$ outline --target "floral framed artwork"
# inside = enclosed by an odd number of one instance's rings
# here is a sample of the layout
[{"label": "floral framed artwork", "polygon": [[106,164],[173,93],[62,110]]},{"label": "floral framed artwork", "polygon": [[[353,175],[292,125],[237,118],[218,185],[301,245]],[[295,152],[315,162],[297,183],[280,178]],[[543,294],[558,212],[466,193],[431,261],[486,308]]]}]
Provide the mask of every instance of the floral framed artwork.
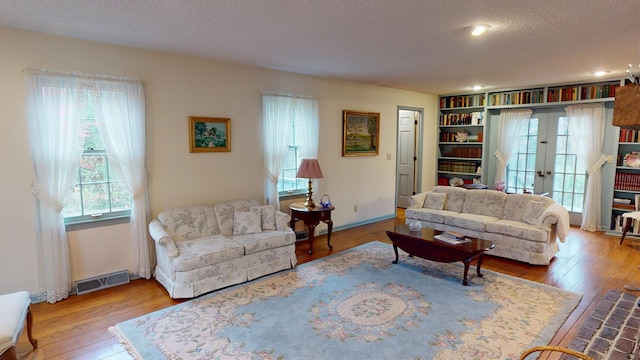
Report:
[{"label": "floral framed artwork", "polygon": [[231,152],[231,139],[230,118],[201,117],[189,116],[189,129],[190,153],[199,152]]},{"label": "floral framed artwork", "polygon": [[375,156],[379,154],[379,140],[380,118],[380,113],[354,111],[350,110],[343,110],[343,143],[342,156]]}]

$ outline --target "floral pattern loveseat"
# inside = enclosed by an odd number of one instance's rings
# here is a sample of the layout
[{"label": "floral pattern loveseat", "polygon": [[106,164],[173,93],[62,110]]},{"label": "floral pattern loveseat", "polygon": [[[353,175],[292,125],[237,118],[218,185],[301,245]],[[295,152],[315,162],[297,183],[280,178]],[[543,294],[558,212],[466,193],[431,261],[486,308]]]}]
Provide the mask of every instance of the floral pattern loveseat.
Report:
[{"label": "floral pattern loveseat", "polygon": [[456,231],[467,236],[493,241],[496,247],[486,254],[503,257],[538,265],[548,265],[559,249],[558,240],[564,242],[569,233],[569,214],[565,208],[557,204],[551,198],[529,194],[508,194],[493,190],[469,190],[459,187],[437,186],[430,191],[413,195],[410,199],[410,206],[405,210],[406,224],[418,219],[424,227],[442,231]]},{"label": "floral pattern loveseat", "polygon": [[244,282],[269,274],[294,267],[297,262],[295,251],[295,232],[289,227],[290,215],[276,210],[271,206],[260,206],[256,200],[235,200],[209,206],[199,205],[164,210],[149,225],[149,231],[155,243],[157,263],[154,276],[167,290],[172,298],[191,298],[217,289]]}]

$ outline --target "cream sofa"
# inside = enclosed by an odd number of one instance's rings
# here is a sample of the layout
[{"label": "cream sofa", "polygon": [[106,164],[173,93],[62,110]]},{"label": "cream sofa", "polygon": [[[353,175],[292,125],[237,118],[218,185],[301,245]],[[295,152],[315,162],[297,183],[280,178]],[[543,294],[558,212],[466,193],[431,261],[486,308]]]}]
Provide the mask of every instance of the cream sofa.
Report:
[{"label": "cream sofa", "polygon": [[503,257],[538,265],[547,265],[559,250],[558,241],[564,242],[569,233],[569,216],[567,210],[554,202],[552,198],[529,194],[507,194],[493,190],[469,190],[459,187],[437,186],[430,191],[414,195],[410,199],[410,206],[405,210],[406,224],[418,219],[424,227],[442,231],[457,231],[467,236],[493,241],[496,247],[486,254]]},{"label": "cream sofa", "polygon": [[155,242],[157,264],[154,274],[155,278],[166,288],[172,298],[191,298],[224,287],[244,282],[269,274],[294,267],[297,262],[295,251],[295,232],[289,227],[290,215],[277,211],[272,206],[260,206],[256,200],[234,200],[210,206],[198,205],[164,210],[149,225],[149,231]]}]

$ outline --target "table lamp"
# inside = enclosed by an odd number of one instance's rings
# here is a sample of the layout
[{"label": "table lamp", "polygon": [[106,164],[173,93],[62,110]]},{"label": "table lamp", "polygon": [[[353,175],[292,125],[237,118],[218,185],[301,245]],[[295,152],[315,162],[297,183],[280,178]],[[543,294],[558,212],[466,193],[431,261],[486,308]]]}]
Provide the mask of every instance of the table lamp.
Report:
[{"label": "table lamp", "polygon": [[302,159],[302,160],[296,175],[297,178],[308,178],[308,191],[306,200],[304,206],[311,208],[315,208],[315,204],[312,198],[312,186],[311,179],[323,178],[323,176],[317,159]]}]

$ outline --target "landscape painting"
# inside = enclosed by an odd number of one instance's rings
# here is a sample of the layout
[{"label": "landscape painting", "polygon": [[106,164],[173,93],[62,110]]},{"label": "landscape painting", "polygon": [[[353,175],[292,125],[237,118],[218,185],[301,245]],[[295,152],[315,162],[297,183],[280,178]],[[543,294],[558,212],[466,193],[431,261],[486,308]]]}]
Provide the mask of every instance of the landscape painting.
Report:
[{"label": "landscape painting", "polygon": [[380,113],[352,111],[350,110],[343,110],[343,149],[342,156],[374,156],[379,154],[379,139]]},{"label": "landscape painting", "polygon": [[230,118],[196,117],[191,116],[189,121],[190,137],[190,152],[230,152],[230,141],[231,137],[230,130]]}]

